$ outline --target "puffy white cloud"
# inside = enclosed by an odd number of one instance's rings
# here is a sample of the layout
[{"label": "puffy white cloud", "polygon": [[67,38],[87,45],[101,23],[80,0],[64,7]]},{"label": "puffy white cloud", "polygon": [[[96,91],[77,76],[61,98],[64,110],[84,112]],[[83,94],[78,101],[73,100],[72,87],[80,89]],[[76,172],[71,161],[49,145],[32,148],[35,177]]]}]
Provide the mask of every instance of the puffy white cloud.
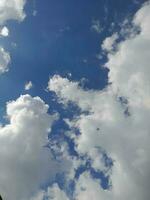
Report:
[{"label": "puffy white cloud", "polygon": [[0,47],[0,74],[1,74],[8,71],[8,64],[9,64],[11,60],[10,55],[9,53],[5,51],[3,47]]},{"label": "puffy white cloud", "polygon": [[24,7],[24,6],[26,2],[26,0],[1,0],[0,3],[0,24],[3,25],[6,21],[10,20],[14,20],[21,21],[25,18]]},{"label": "puffy white cloud", "polygon": [[49,179],[53,177],[58,169],[57,162],[53,161],[52,156],[48,148],[45,147],[48,141],[48,133],[50,132],[53,121],[57,119],[57,115],[50,115],[47,113],[48,109],[48,105],[43,102],[39,97],[34,97],[34,98],[29,95],[25,95],[20,97],[15,101],[11,101],[7,103],[7,118],[9,121],[9,123],[5,125],[0,127],[0,157],[1,161],[0,174],[0,192],[4,199],[11,200],[24,200],[28,199],[39,190],[42,184],[46,184]]},{"label": "puffy white cloud", "polygon": [[26,83],[25,86],[25,90],[30,90],[33,86],[32,82],[30,81]]},{"label": "puffy white cloud", "polygon": [[82,89],[77,82],[72,82],[65,78],[59,76],[55,76],[49,80],[48,88],[56,93],[60,101],[66,104],[71,101],[78,105],[83,111],[89,111],[89,114],[82,113],[81,115],[77,116],[71,121],[67,120],[70,127],[74,127],[80,130],[81,135],[75,136],[76,149],[79,155],[85,154],[93,159],[92,167],[96,169],[102,169],[104,163],[100,155],[99,163],[97,159],[97,153],[94,149],[98,147],[104,150],[113,161],[113,165],[109,172],[110,178],[110,183],[111,187],[107,190],[102,190],[97,181],[91,178],[90,175],[84,174],[79,179],[76,184],[76,199],[87,199],[120,200],[142,200],[140,199],[147,200],[150,196],[149,188],[150,182],[150,172],[149,168],[150,164],[150,159],[149,155],[150,149],[150,125],[149,121],[150,115],[150,80],[149,76],[150,72],[150,59],[149,55],[150,49],[150,3],[148,2],[137,12],[133,20],[133,26],[138,26],[141,30],[138,35],[133,34],[132,37],[128,36],[125,40],[117,44],[117,49],[113,51],[112,46],[114,42],[108,42],[112,45],[104,45],[103,48],[108,51],[108,60],[104,67],[109,68],[109,82],[112,84],[102,91],[86,90]]},{"label": "puffy white cloud", "polygon": [[1,28],[0,32],[0,36],[5,37],[9,36],[9,29],[5,26]]}]

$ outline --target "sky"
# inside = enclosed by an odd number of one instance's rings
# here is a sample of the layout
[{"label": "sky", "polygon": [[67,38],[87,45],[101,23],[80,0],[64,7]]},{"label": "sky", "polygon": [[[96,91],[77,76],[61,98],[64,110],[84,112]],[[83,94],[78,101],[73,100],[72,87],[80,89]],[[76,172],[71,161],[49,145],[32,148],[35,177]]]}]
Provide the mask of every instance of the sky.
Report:
[{"label": "sky", "polygon": [[0,193],[4,200],[113,200],[149,200],[150,196],[149,188],[150,182],[150,159],[149,155],[150,149],[150,80],[149,76],[150,70],[150,0],[89,0],[83,1],[75,0],[0,0]]}]

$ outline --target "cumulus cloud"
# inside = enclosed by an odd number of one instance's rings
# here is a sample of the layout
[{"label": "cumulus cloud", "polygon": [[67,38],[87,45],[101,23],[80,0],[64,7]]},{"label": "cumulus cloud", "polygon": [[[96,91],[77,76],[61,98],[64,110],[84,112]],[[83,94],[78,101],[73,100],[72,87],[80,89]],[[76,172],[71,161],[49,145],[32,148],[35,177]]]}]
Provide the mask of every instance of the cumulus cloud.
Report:
[{"label": "cumulus cloud", "polygon": [[109,175],[109,183],[110,187],[106,190],[103,190],[100,186],[99,182],[91,177],[89,173],[83,173],[76,182],[75,199],[80,200],[88,199],[119,200],[134,200],[147,200],[150,196],[149,188],[150,182],[150,169],[149,171],[150,161],[149,155],[150,149],[150,125],[149,121],[150,115],[150,89],[149,66],[150,60],[149,56],[150,48],[150,3],[148,2],[137,12],[133,19],[133,26],[139,26],[141,32],[131,37],[129,36],[124,40],[117,44],[117,49],[113,49],[112,46],[115,40],[111,39],[106,46],[106,39],[103,44],[103,48],[107,50],[108,61],[105,65],[109,70],[109,86],[105,89],[101,91],[85,90],[79,86],[79,83],[70,81],[57,75],[50,79],[48,85],[48,89],[55,92],[60,102],[66,105],[71,101],[75,103],[83,111],[88,111],[88,113],[83,112],[78,116],[74,116],[73,120],[67,119],[66,121],[74,134],[74,127],[80,131],[80,135],[74,135],[75,148],[79,155],[88,155],[89,158],[93,159],[92,166],[95,170],[102,170],[105,174],[103,159],[100,159],[97,163],[97,153],[95,149],[99,148],[105,151],[112,160],[113,164],[107,172]]},{"label": "cumulus cloud", "polygon": [[25,90],[30,90],[33,86],[32,82],[30,81],[26,83],[25,86]]},{"label": "cumulus cloud", "polygon": [[9,64],[11,60],[10,55],[9,53],[5,51],[3,47],[0,47],[0,74],[1,74],[8,71],[8,64]]},{"label": "cumulus cloud", "polygon": [[11,200],[19,200],[30,199],[31,196],[37,192],[42,184],[46,184],[48,180],[54,176],[59,166],[52,160],[52,156],[49,150],[45,146],[48,141],[48,133],[50,132],[52,124],[58,117],[55,115],[50,115],[47,113],[48,109],[48,105],[42,100],[38,97],[32,97],[29,95],[25,95],[20,97],[15,101],[11,101],[7,103],[7,108],[6,112],[9,123],[5,125],[0,127],[0,145],[1,149],[0,154],[1,163],[0,172],[0,192],[4,199]]}]

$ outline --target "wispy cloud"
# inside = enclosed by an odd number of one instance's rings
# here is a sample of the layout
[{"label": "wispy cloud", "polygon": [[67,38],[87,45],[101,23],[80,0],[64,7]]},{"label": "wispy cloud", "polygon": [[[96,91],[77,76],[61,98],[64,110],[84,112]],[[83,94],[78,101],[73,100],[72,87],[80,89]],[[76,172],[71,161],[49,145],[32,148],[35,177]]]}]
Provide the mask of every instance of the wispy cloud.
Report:
[{"label": "wispy cloud", "polygon": [[103,29],[99,20],[92,20],[91,30],[96,32],[97,33],[101,33]]}]

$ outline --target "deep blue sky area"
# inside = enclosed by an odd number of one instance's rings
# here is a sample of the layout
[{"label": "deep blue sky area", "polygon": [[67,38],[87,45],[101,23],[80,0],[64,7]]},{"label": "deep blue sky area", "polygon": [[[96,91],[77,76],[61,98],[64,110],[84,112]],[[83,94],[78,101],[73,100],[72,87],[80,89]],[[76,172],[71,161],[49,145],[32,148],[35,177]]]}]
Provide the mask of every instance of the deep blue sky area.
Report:
[{"label": "deep blue sky area", "polygon": [[[25,82],[31,80],[34,85],[33,89],[28,92],[32,95],[36,95],[41,96],[44,100],[49,101],[50,97],[44,90],[46,88],[49,76],[53,76],[56,73],[66,77],[70,72],[72,75],[71,79],[79,81],[82,79],[82,87],[89,89],[102,89],[107,83],[107,75],[108,71],[102,67],[105,61],[105,56],[101,60],[96,57],[101,53],[100,45],[104,39],[119,28],[118,24],[123,21],[125,16],[129,16],[134,13],[144,1],[142,0],[137,2],[133,0],[88,0],[84,1],[76,0],[44,0],[44,2],[40,0],[31,0],[26,4],[25,11],[28,17],[21,23],[14,22],[12,21],[8,22],[10,31],[10,37],[5,39],[0,39],[1,44],[11,53],[11,62],[9,72],[0,76],[0,83],[2,86],[0,92],[0,104],[2,108],[6,101],[17,98],[20,94],[26,93],[24,90],[24,86]],[[95,20],[99,20],[102,30],[100,34],[91,29],[92,23]],[[35,9],[38,14],[34,17],[32,13]],[[111,29],[111,23],[115,21],[115,26]]]},{"label": "deep blue sky area", "polygon": [[[143,1],[138,4],[131,0],[88,0],[84,1],[76,0],[44,0],[44,4],[41,0],[33,1],[33,0],[28,2],[25,9],[27,14],[25,21],[15,26],[16,22],[9,22],[11,31],[9,39],[1,41],[11,53],[12,59],[10,66],[10,71],[6,74],[0,77],[0,84],[4,86],[0,94],[4,101],[10,97],[14,97],[22,92],[23,92],[24,83],[29,80],[32,80],[35,86],[34,89],[33,94],[46,86],[49,75],[51,76],[56,73],[66,76],[68,73],[72,73],[72,80],[79,80],[83,78],[87,79],[84,84],[85,87],[92,89],[102,89],[107,82],[107,70],[101,67],[104,60],[101,61],[95,56],[100,53],[100,45],[104,38],[110,35],[114,30],[110,30],[111,23],[115,21],[116,25],[124,19],[124,17],[131,13],[134,13]],[[97,33],[91,29],[92,21],[95,20],[99,20],[103,30],[100,34]],[[8,45],[10,41],[16,43],[16,47]],[[35,8],[38,14],[34,17],[32,13]]]}]

